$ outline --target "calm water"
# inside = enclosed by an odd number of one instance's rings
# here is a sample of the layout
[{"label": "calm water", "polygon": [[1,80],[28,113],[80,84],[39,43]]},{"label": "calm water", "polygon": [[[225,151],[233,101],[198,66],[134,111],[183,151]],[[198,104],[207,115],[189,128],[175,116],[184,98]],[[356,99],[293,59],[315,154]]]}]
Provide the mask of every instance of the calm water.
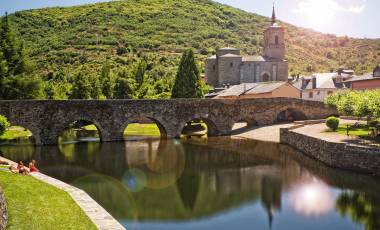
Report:
[{"label": "calm water", "polygon": [[211,138],[194,140],[161,140],[129,141],[122,143],[108,143],[102,144],[97,142],[77,143],[70,142],[54,147],[35,148],[29,145],[0,146],[1,155],[16,161],[36,159],[42,172],[85,190],[129,230],[140,229],[180,230],[185,229],[279,229],[289,230],[338,229],[346,230],[357,229],[380,230],[380,178],[331,169],[301,155],[288,147],[275,144],[230,138]]}]

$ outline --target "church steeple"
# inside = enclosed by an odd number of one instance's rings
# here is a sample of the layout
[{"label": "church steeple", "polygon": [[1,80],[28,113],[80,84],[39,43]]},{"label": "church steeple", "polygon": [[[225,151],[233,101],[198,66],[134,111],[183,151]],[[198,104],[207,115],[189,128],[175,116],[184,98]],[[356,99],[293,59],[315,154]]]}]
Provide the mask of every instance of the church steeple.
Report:
[{"label": "church steeple", "polygon": [[272,18],[272,24],[273,26],[276,22],[275,6],[275,5],[273,2]]}]

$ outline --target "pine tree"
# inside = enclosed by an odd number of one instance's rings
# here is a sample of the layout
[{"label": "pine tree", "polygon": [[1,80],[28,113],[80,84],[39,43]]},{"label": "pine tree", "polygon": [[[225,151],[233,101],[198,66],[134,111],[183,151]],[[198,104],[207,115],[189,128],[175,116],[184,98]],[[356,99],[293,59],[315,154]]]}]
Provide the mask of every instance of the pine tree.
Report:
[{"label": "pine tree", "polygon": [[111,99],[113,96],[114,84],[115,86],[114,78],[111,71],[111,67],[108,61],[103,65],[101,72],[101,74],[100,78],[102,87],[102,92],[105,97],[109,99]]},{"label": "pine tree", "polygon": [[119,99],[132,99],[134,94],[133,84],[135,83],[130,80],[132,79],[129,79],[118,77],[116,81],[114,94],[114,98]]},{"label": "pine tree", "polygon": [[137,65],[136,67],[135,65],[135,70],[133,72],[134,77],[137,84],[140,86],[143,84],[144,80],[144,78],[145,72],[147,68],[147,64],[145,60],[140,60]]},{"label": "pine tree", "polygon": [[172,91],[172,98],[200,98],[204,97],[201,85],[200,73],[197,65],[195,60],[194,53],[190,48],[183,55],[180,62],[175,81]]}]

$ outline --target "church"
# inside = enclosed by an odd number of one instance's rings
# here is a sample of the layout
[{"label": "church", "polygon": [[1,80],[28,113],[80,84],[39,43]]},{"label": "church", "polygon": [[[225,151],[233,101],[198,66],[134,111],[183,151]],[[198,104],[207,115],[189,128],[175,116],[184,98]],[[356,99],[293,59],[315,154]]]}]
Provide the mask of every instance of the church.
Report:
[{"label": "church", "polygon": [[207,84],[211,85],[214,87],[223,87],[229,85],[236,85],[244,83],[269,82],[274,81],[288,81],[288,63],[285,59],[285,31],[283,27],[276,23],[275,9],[273,6],[271,25],[264,31],[264,49],[263,56],[242,56],[239,49],[230,47],[218,49],[215,55],[206,59],[205,66],[205,75]]}]

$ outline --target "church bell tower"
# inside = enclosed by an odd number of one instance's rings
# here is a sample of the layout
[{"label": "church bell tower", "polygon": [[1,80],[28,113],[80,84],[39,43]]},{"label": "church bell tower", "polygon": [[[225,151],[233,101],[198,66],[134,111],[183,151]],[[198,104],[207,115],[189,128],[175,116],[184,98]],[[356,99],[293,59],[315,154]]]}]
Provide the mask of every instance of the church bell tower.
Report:
[{"label": "church bell tower", "polygon": [[265,58],[274,59],[279,59],[284,60],[285,56],[285,32],[284,28],[276,23],[276,17],[274,3],[273,5],[272,18],[271,22],[271,26],[270,26],[265,30],[264,35],[264,56]]}]

